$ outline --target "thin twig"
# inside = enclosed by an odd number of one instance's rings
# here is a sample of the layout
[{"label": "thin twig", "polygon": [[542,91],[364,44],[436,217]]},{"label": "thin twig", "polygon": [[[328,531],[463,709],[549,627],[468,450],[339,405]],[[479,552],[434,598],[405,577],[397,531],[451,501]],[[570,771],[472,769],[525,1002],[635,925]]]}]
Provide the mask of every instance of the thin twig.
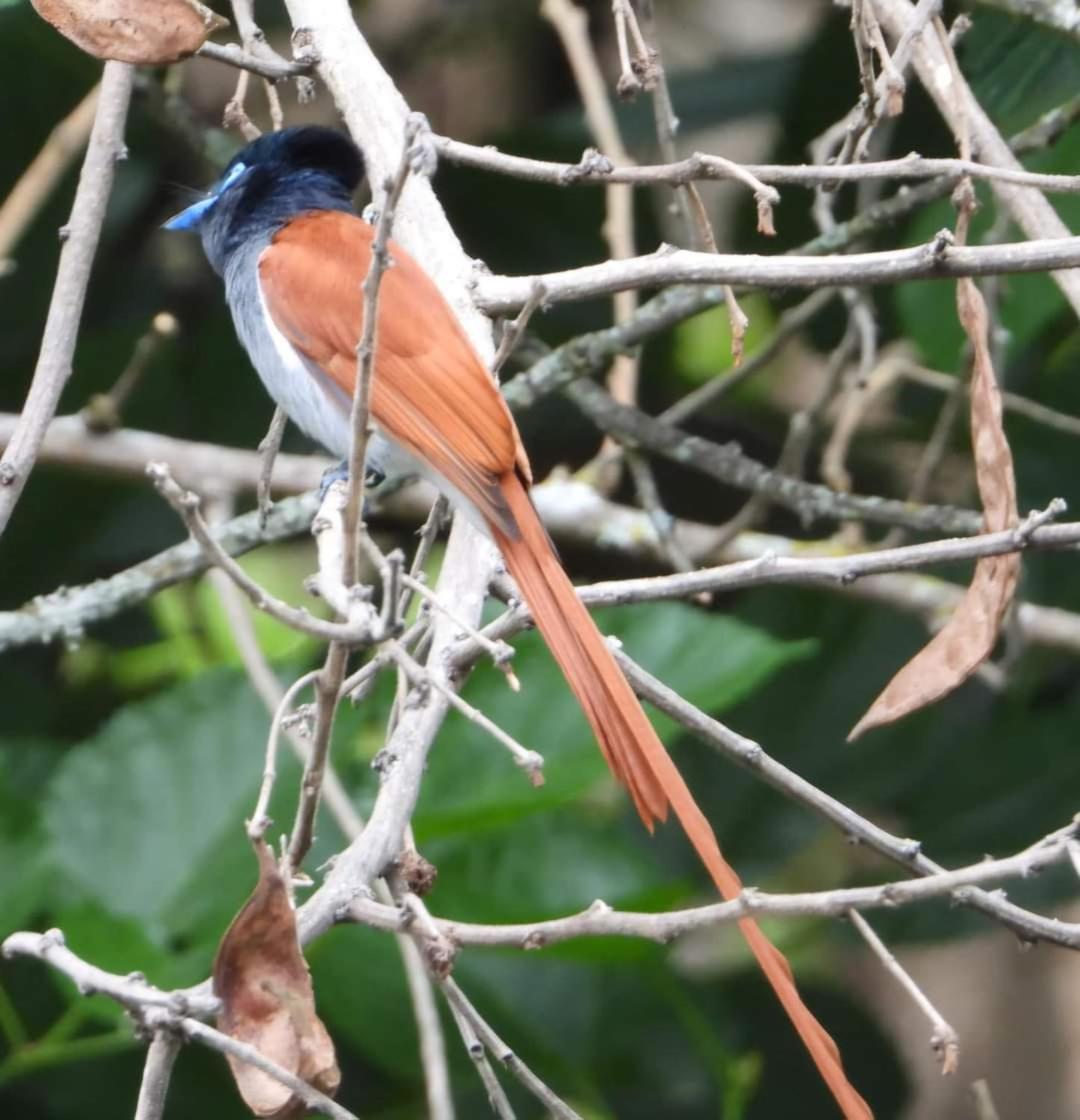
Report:
[{"label": "thin twig", "polygon": [[737,368],[711,378],[676,402],[659,415],[659,419],[669,424],[679,424],[693,414],[710,405],[771,362],[790,339],[828,305],[837,293],[833,288],[813,292],[798,304],[782,312],[769,339]]},{"label": "thin twig", "polygon": [[370,628],[365,626],[350,626],[323,620],[300,608],[295,608],[274,596],[250,577],[236,561],[223,550],[209,529],[199,512],[200,501],[197,495],[178,486],[164,463],[149,463],[146,469],[156,488],[180,516],[191,534],[205,553],[208,561],[222,569],[256,607],[285,625],[304,633],[324,640],[355,644],[370,641]]},{"label": "thin twig", "polygon": [[[899,838],[891,835],[768,756],[759,745],[737,734],[691,705],[621,652],[616,650],[616,659],[638,694],[737,763],[840,828],[844,833],[902,866],[923,876],[941,875],[946,869],[923,855],[919,842]],[[1080,945],[1077,929],[1065,929],[1059,921],[1034,914],[978,887],[968,886],[955,891],[954,900],[992,917],[1028,941],[1043,940],[1068,947]]]},{"label": "thin twig", "polygon": [[580,1116],[548,1087],[495,1032],[452,979],[445,979],[441,986],[448,1000],[468,1022],[479,1039],[490,1053],[515,1076],[530,1093],[545,1106],[551,1115],[561,1120],[583,1120]]},{"label": "thin twig", "polygon": [[673,185],[703,180],[739,182],[774,205],[781,199],[773,184],[811,188],[830,183],[863,182],[873,180],[911,181],[968,175],[978,180],[1008,183],[1053,193],[1080,194],[1080,176],[1030,172],[1022,168],[955,158],[931,158],[912,153],[898,158],[850,164],[742,164],[711,153],[696,152],[678,161],[652,165],[630,164],[616,166],[589,153],[577,164],[546,161],[504,153],[490,146],[477,146],[437,134],[433,139],[440,155],[452,163],[556,186],[622,184],[646,186]]},{"label": "thin twig", "polygon": [[535,311],[543,305],[545,292],[542,284],[536,283],[528,300],[513,321],[504,328],[491,368],[492,374],[497,375],[513,352],[525,331],[527,325]]},{"label": "thin twig", "polygon": [[1054,237],[989,246],[954,246],[949,237],[907,248],[824,257],[788,255],[774,257],[707,253],[664,247],[651,254],[623,260],[615,260],[542,275],[477,277],[475,285],[476,304],[489,314],[505,314],[524,305],[537,281],[545,285],[548,303],[576,301],[607,295],[618,290],[676,284],[724,284],[771,288],[810,288],[889,284],[918,279],[972,277],[995,274],[1050,272],[1080,268],[1080,237]]},{"label": "thin twig", "polygon": [[1000,1116],[996,1108],[988,1082],[984,1079],[979,1079],[971,1084],[972,1095],[976,1113],[977,1120],[1000,1120]]},{"label": "thin twig", "polygon": [[639,503],[653,525],[658,541],[672,568],[677,571],[688,572],[696,566],[682,547],[674,531],[675,519],[663,506],[654,472],[648,460],[632,451],[624,451],[624,457],[631,474]]},{"label": "thin twig", "polygon": [[241,68],[233,95],[225,105],[222,114],[222,128],[236,128],[248,143],[261,136],[261,131],[248,116],[246,109],[246,100],[251,78],[251,72]]},{"label": "thin twig", "polygon": [[[275,84],[281,69],[290,65],[270,48],[262,31],[254,20],[254,0],[232,0],[231,6],[245,57],[262,60],[278,71],[278,75],[263,75],[263,83],[273,130],[280,130],[284,124],[280,98]],[[260,132],[247,115],[245,107],[246,94],[251,73],[256,71],[251,67],[241,67],[236,92],[225,108],[223,124],[227,128],[234,125],[240,129],[247,140],[254,140]]]},{"label": "thin twig", "polygon": [[[430,674],[397,642],[389,642],[386,647],[390,655],[402,670],[413,687],[432,687],[444,695],[451,705],[470,721],[485,731],[509,751],[516,765],[523,769],[532,785],[538,787],[544,784],[543,766],[544,760],[542,755],[523,746],[488,717],[459,696],[448,684]],[[476,635],[487,644],[488,639]]]},{"label": "thin twig", "polygon": [[[371,545],[373,562],[381,572],[386,613],[380,618],[370,600],[370,589],[358,587],[357,546],[369,542],[349,504],[349,488],[339,481],[328,489],[312,528],[316,539],[319,562],[317,591],[346,621],[346,626],[366,634],[370,643],[380,642],[396,629],[397,577],[398,557],[384,557]],[[315,681],[315,718],[310,752],[306,758],[299,801],[287,851],[288,867],[297,869],[311,848],[335,718],[347,670],[349,644],[331,641],[323,667]]]},{"label": "thin twig", "polygon": [[942,1075],[950,1075],[956,1071],[959,1058],[959,1038],[955,1030],[944,1018],[911,976],[903,967],[862,915],[852,908],[846,915],[884,967],[900,984],[931,1023],[933,1029],[930,1042],[932,1049],[941,1061]]},{"label": "thin twig", "polygon": [[382,278],[391,262],[388,246],[399,201],[416,159],[415,147],[423,142],[427,123],[421,115],[413,114],[408,119],[404,130],[402,151],[395,176],[383,184],[383,194],[372,247],[370,264],[362,285],[363,303],[363,320],[356,349],[357,373],[350,418],[351,441],[348,462],[349,475],[345,512],[345,533],[344,580],[348,586],[356,582],[356,565],[360,547],[358,536],[363,530],[362,517],[365,483],[365,470],[369,431],[369,401],[377,351],[378,302]]},{"label": "thin twig", "polygon": [[184,1017],[176,1021],[176,1029],[186,1037],[218,1052],[252,1065],[288,1088],[306,1105],[307,1109],[329,1117],[333,1120],[359,1120],[354,1114],[341,1106],[301,1078],[265,1056],[260,1050],[192,1018]]},{"label": "thin twig", "polygon": [[[276,762],[279,737],[285,720],[299,693],[317,681],[319,672],[312,671],[302,675],[283,693],[272,715],[264,759],[264,765],[258,798],[248,825],[248,835],[252,840],[261,839],[272,822],[268,814],[269,805],[277,775]],[[239,647],[241,641],[236,626],[233,630]],[[227,595],[223,587],[217,586],[218,592]],[[304,752],[304,760],[308,752]]]},{"label": "thin twig", "polygon": [[158,353],[163,343],[176,337],[180,329],[178,320],[171,313],[163,311],[154,315],[149,327],[136,342],[131,358],[111,388],[104,393],[92,395],[80,413],[89,430],[95,433],[114,430],[120,426],[122,410],[145,373],[151,361]]},{"label": "thin twig", "polygon": [[[663,913],[641,913],[615,910],[599,899],[580,912],[560,918],[517,923],[483,924],[431,917],[431,933],[453,945],[534,950],[580,938],[618,936],[666,944],[693,932],[733,924],[749,916],[791,920],[849,918],[852,913],[877,909],[888,910],[950,896],[967,887],[1028,879],[1067,860],[1068,837],[1077,830],[1074,822],[1017,854],[919,878],[898,880],[865,887],[850,887],[792,894],[773,894],[748,886],[737,899]],[[349,910],[352,920],[386,931],[399,931],[408,923],[400,908],[358,899]],[[1071,948],[1080,947],[1080,923],[1063,923],[1064,945]]]},{"label": "thin twig", "polygon": [[483,1085],[491,1108],[498,1120],[516,1120],[514,1111],[488,1060],[487,1053],[471,1024],[454,1003],[448,1001],[448,1005],[466,1051],[473,1062]]},{"label": "thin twig", "polygon": [[288,415],[283,408],[277,405],[267,432],[258,445],[257,452],[260,457],[260,471],[256,490],[257,506],[261,525],[265,526],[273,506],[271,490],[275,461],[280,451],[282,441],[288,422]]},{"label": "thin twig", "polygon": [[62,231],[63,244],[35,371],[21,417],[0,461],[0,536],[5,529],[34,464],[41,443],[69,377],[91,269],[113,181],[116,161],[124,155],[123,134],[134,77],[134,66],[110,60],[105,65],[94,121],[69,221]]},{"label": "thin twig", "polygon": [[165,1028],[154,1033],[147,1051],[134,1120],[163,1120],[172,1070],[180,1049],[180,1041],[174,1033]]},{"label": "thin twig", "polygon": [[[581,98],[589,130],[602,158],[626,165],[633,162],[625,147],[597,57],[588,33],[588,19],[586,11],[570,0],[541,0],[540,12],[553,26],[563,46]],[[602,232],[610,251],[610,257],[615,260],[632,258],[636,252],[633,213],[633,190],[627,185],[608,183],[605,188],[606,214]],[[615,400],[632,405],[637,399],[639,365],[636,352],[630,351],[614,355],[606,382]],[[610,493],[618,483],[620,470],[613,443],[606,439],[592,462],[586,468],[601,492]],[[621,325],[633,316],[638,301],[636,292],[629,290],[613,291],[613,312],[616,325]]]},{"label": "thin twig", "polygon": [[9,959],[22,956],[40,960],[72,980],[82,995],[102,994],[126,1009],[140,1015],[151,1009],[157,1009],[167,1013],[182,1009],[184,1013],[210,1018],[220,1009],[220,1002],[212,994],[188,992],[180,998],[177,992],[163,991],[150,984],[138,972],[123,976],[108,972],[80,958],[67,947],[62,932],[57,928],[42,933],[18,932],[9,935],[0,945],[0,955]]},{"label": "thin twig", "polygon": [[95,118],[101,86],[95,84],[71,112],[52,129],[44,145],[22,174],[0,206],[0,277],[15,266],[7,257],[50,196],[67,169],[86,144]]},{"label": "thin twig", "polygon": [[[1080,436],[1080,418],[1048,407],[1038,402],[1003,389],[1001,393],[1002,404],[1006,411],[1021,415],[1032,421],[1073,436]],[[967,383],[961,378],[924,367],[900,358],[900,374],[906,379],[944,393],[952,393],[959,386],[964,393],[970,392]]]},{"label": "thin twig", "polygon": [[236,43],[222,44],[207,41],[198,49],[197,54],[255,74],[272,82],[308,74],[315,64],[315,60],[310,58],[292,61],[284,59],[256,56],[246,52]]},{"label": "thin twig", "polygon": [[453,1120],[455,1116],[444,1037],[433,993],[432,983],[427,974],[421,952],[412,939],[400,934],[398,944],[405,968],[406,979],[413,1005],[419,1039],[421,1063],[424,1072],[429,1120]]},{"label": "thin twig", "polygon": [[486,650],[496,667],[507,675],[508,683],[513,691],[519,691],[521,686],[509,663],[515,654],[513,648],[502,642],[492,641],[487,638],[479,631],[455,617],[440,601],[438,597],[420,577],[403,574],[401,580],[403,586],[418,595],[435,610],[441,612],[458,626],[463,634],[479,642]]}]

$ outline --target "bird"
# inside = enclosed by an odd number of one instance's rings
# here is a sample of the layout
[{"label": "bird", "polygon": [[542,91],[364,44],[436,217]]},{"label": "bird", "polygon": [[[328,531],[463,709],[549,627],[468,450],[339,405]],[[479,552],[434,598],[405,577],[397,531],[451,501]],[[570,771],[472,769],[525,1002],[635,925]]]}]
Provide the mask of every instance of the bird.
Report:
[{"label": "bird", "polygon": [[[738,898],[743,885],[722,854],[714,834],[563,568],[530,497],[531,469],[516,424],[494,380],[435,283],[411,255],[391,240],[377,304],[376,345],[369,401],[372,430],[364,469],[388,477],[425,476],[492,539],[590,725],[604,758],[650,832],[673,812],[723,898]],[[337,456],[348,456],[351,438],[350,408],[357,381],[357,349],[364,311],[361,287],[371,264],[375,231],[354,209],[353,197],[364,176],[364,156],[352,139],[332,128],[308,125],[262,134],[237,153],[207,194],[165,223],[165,229],[198,231],[208,261],[222,279],[236,333],[267,390],[301,430]],[[788,963],[750,917],[743,917],[740,928],[847,1120],[863,1120],[873,1114],[845,1075],[835,1043],[801,1000]]]}]

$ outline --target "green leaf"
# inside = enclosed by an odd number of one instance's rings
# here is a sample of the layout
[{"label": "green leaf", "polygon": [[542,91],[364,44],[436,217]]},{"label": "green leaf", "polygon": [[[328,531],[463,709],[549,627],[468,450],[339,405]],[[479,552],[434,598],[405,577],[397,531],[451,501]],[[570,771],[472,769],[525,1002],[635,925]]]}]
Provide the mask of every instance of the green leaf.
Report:
[{"label": "green leaf", "polygon": [[[447,721],[432,758],[415,823],[419,834],[428,839],[463,831],[468,834],[581,798],[612,782],[590,730],[561,673],[538,635],[530,632],[515,643],[514,668],[523,685],[520,694],[509,690],[501,673],[481,668],[466,691],[466,698],[519,741],[545,756],[545,786],[534,790],[505,753],[482,729],[454,713]],[[695,704],[714,714],[743,699],[783,666],[812,652],[814,643],[781,641],[734,618],[670,602],[597,611],[596,618],[602,632],[619,636],[629,654]],[[670,742],[679,734],[673,722],[660,716],[655,720],[662,738]]]},{"label": "green leaf", "polygon": [[0,939],[23,926],[30,917],[41,908],[43,901],[49,897],[52,885],[52,871],[47,854],[43,850],[43,840],[40,829],[36,826],[16,837],[0,836]]},{"label": "green leaf", "polygon": [[58,755],[57,744],[44,740],[19,739],[0,743],[0,938],[23,925],[34,912],[44,907],[52,889],[53,878],[40,821],[39,797]]},{"label": "green leaf", "polygon": [[[574,805],[527,817],[497,828],[425,844],[424,854],[436,864],[440,873],[432,895],[434,906],[447,917],[480,922],[528,921],[545,915],[563,915],[583,909],[599,898],[621,907],[660,906],[686,895],[688,885],[659,864],[647,838],[636,824],[618,822],[624,807],[615,802],[604,809]],[[642,946],[626,944],[636,951]]]},{"label": "green leaf", "polygon": [[[239,908],[255,880],[254,862],[242,826],[252,810],[262,768],[269,717],[243,677],[232,673],[208,673],[144,702],[130,705],[61,762],[50,784],[43,809],[51,858],[71,883],[74,896],[94,902],[114,916],[139,920],[154,941],[200,934],[203,961],[233,913]],[[288,821],[295,796],[297,769],[290,759],[281,757],[276,793],[277,819]],[[325,825],[321,859],[338,837]]]},{"label": "green leaf", "polygon": [[367,1057],[392,1074],[405,1078],[415,1077],[418,1072],[417,1035],[401,959],[394,938],[386,933],[360,927],[343,927],[331,931],[312,946],[308,954],[319,1012],[335,1036],[347,1039]]},{"label": "green leaf", "polygon": [[[104,648],[107,652],[105,667],[112,681],[124,691],[143,690],[175,677],[191,677],[219,665],[241,666],[230,622],[212,585],[206,580],[162,590],[149,601],[149,607],[162,639],[130,650],[113,650],[86,642],[66,659],[75,672],[92,654],[91,665],[97,668]],[[314,566],[310,545],[290,543],[265,548],[242,558],[240,563],[251,577],[277,597],[290,600]],[[318,643],[259,611],[249,612],[261,650],[271,662],[298,661],[310,656]]]},{"label": "green leaf", "polygon": [[[677,372],[688,381],[698,383],[709,381],[733,367],[731,326],[727,307],[721,306],[710,309],[679,324],[673,331],[672,350]],[[764,295],[751,294],[740,299],[740,306],[750,320],[744,339],[744,356],[749,357],[770,338],[775,320],[771,304]]]}]

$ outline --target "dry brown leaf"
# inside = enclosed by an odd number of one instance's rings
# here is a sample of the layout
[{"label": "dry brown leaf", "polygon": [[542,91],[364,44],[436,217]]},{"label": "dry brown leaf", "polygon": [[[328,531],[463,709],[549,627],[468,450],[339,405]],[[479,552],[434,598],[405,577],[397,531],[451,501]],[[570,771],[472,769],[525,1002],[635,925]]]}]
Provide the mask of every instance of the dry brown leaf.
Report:
[{"label": "dry brown leaf", "polygon": [[196,0],[31,0],[40,16],[87,53],[97,58],[146,65],[160,65],[177,61],[194,53],[215,30],[228,25],[228,21]]},{"label": "dry brown leaf", "polygon": [[[254,892],[226,931],[218,950],[213,969],[214,990],[223,1005],[216,1024],[223,1033],[250,1046],[326,1094],[333,1094],[341,1081],[332,1041],[316,1013],[310,975],[298,943],[294,910],[271,850],[261,839],[255,843],[260,878]],[[284,1120],[303,1114],[304,1106],[288,1087],[248,1063],[227,1056],[238,1090],[255,1116]]]},{"label": "dry brown leaf", "polygon": [[[850,742],[867,730],[894,721],[945,696],[965,681],[992,652],[1019,580],[1020,558],[1017,552],[978,560],[973,580],[953,615],[931,641],[896,674],[847,737]],[[972,280],[964,278],[958,282],[957,299],[960,320],[971,342],[974,355],[971,390],[971,429],[977,480],[984,513],[984,527],[987,532],[1003,531],[1017,524],[1016,493],[1012,454],[1003,430],[1001,402],[989,349],[989,318],[984,299]]]}]

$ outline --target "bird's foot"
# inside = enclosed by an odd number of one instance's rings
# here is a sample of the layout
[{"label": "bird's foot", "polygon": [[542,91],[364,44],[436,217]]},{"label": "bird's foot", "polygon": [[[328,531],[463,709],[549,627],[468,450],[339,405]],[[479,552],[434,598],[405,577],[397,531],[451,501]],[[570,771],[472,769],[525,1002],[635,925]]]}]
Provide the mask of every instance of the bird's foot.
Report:
[{"label": "bird's foot", "polygon": [[[347,482],[349,477],[348,460],[343,460],[339,464],[324,471],[319,488],[319,501],[322,502],[331,486],[338,482]],[[366,519],[370,511],[370,504],[369,495],[383,485],[386,480],[385,474],[377,469],[369,466],[366,470],[364,476],[365,494],[363,505],[363,517]]]},{"label": "bird's foot", "polygon": [[[347,482],[349,477],[348,460],[342,460],[338,465],[326,469],[322,476],[318,493],[320,501],[324,499],[330,487],[337,482]],[[385,482],[386,477],[384,473],[373,467],[368,467],[365,472],[364,479],[365,490],[375,490]]]}]

